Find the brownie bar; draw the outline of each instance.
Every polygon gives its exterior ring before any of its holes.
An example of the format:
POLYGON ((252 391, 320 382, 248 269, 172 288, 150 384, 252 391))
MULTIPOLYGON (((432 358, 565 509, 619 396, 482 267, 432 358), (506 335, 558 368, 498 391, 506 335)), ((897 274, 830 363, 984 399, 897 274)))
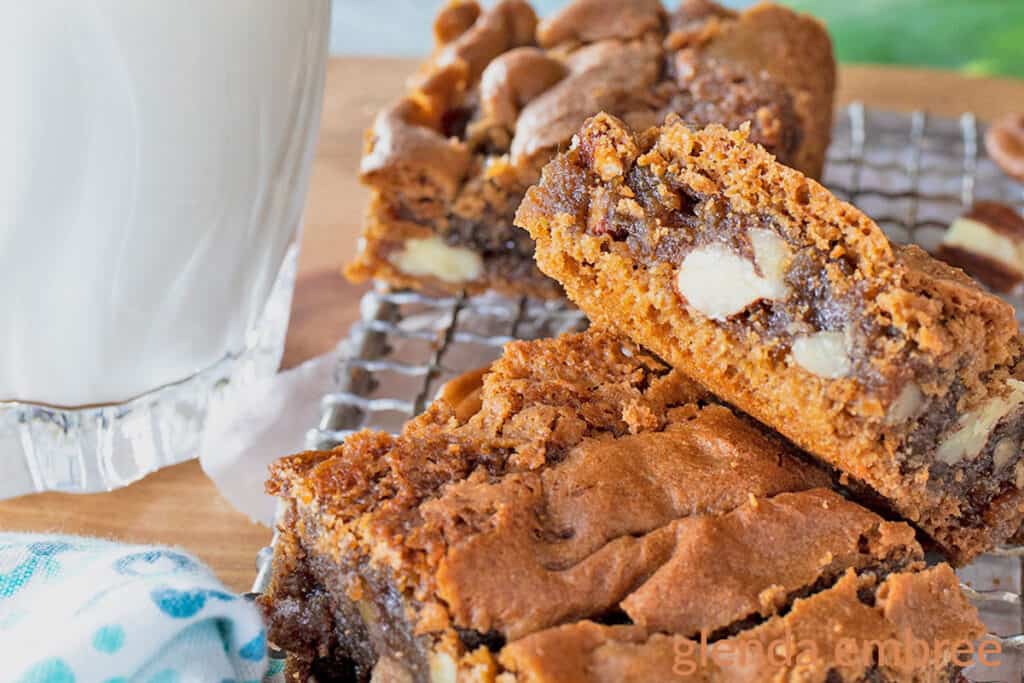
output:
POLYGON ((992 201, 979 201, 972 206, 968 212, 953 221, 944 236, 936 255, 948 263, 961 268, 996 292, 1009 293, 1024 283, 1024 218, 1012 206, 992 201))
POLYGON ((521 683, 686 683, 772 681, 887 683, 922 681, 966 683, 951 647, 934 644, 970 642, 983 632, 974 610, 964 599, 953 571, 946 564, 922 571, 894 573, 882 578, 871 571, 860 575, 849 569, 834 585, 808 597, 796 599, 788 611, 740 633, 705 645, 675 633, 651 633, 635 626, 607 625, 584 621, 538 632, 506 646, 499 657, 504 668, 518 676, 509 680, 521 683), (920 666, 900 659, 913 640, 929 644, 920 666))
MULTIPOLYGON (((281 460, 273 467, 269 490, 285 501, 270 590, 261 600, 270 622, 270 639, 289 652, 289 674, 329 681, 481 682, 670 680, 675 654, 702 641, 720 650, 728 643, 775 640, 780 632, 806 633, 824 643, 810 681, 905 680, 877 663, 874 642, 905 630, 928 642, 974 640, 982 631, 948 567, 924 571, 921 550, 909 525, 886 521, 827 488, 831 478, 757 423, 721 405, 677 371, 614 333, 594 329, 553 339, 511 343, 489 373, 454 383, 397 437, 361 432, 331 452, 308 452, 281 460), (824 645, 839 635, 865 640, 866 658, 844 668, 824 645), (927 610, 908 615, 906 595, 928 596, 927 610)), ((915 673, 956 681, 948 644, 915 673)), ((716 661, 687 680, 750 680, 716 661)), ((792 666, 764 661, 759 665, 782 676, 792 666)))
POLYGON ((713 125, 696 132, 677 119, 637 135, 618 118, 600 114, 585 125, 569 150, 552 161, 519 209, 517 220, 537 242, 537 262, 594 321, 619 329, 721 397, 879 494, 892 509, 924 530, 954 562, 962 563, 1009 537, 1024 517, 1024 464, 1020 456, 1024 431, 1024 364, 1012 307, 985 292, 961 272, 933 259, 916 247, 891 245, 871 219, 750 141, 748 133, 713 125))
POLYGON ((434 25, 436 50, 412 81, 408 95, 379 114, 366 138, 360 178, 372 189, 360 253, 345 271, 355 282, 377 277, 395 286, 447 291, 494 289, 543 297, 561 297, 560 287, 535 269, 532 241, 512 224, 516 207, 546 161, 565 144, 587 117, 605 109, 644 126, 658 122, 673 111, 698 124, 717 122, 733 127, 752 121, 751 135, 788 163, 812 175, 820 174, 830 131, 835 66, 827 33, 815 20, 768 3, 738 14, 703 0, 691 0, 669 15, 658 0, 576 0, 541 23, 525 0, 501 0, 485 12, 474 2, 452 2, 442 9, 434 25))

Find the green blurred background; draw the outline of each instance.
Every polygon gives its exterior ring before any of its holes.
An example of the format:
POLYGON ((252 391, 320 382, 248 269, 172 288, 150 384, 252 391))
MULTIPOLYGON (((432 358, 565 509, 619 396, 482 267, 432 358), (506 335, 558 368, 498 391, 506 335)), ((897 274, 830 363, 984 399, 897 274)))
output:
MULTIPOLYGON (((973 74, 1024 77, 1024 0, 777 0, 825 19, 834 38, 839 59, 845 62, 901 64, 960 70, 973 74)), ((333 0, 331 47, 335 54, 424 55, 431 47, 429 25, 442 0, 333 0)), ((567 0, 530 0, 541 15, 548 15, 566 4, 567 0)), ((752 4, 751 0, 724 0, 723 4, 736 8, 752 4)), ((665 0, 666 6, 674 7, 678 0, 665 0)), ((482 0, 484 5, 494 0, 482 0)))
MULTIPOLYGON (((1024 78, 1024 0, 783 0, 784 4, 814 14, 826 22, 834 40, 838 58, 843 62, 917 65, 958 70, 979 75, 997 75, 1024 78)), ((750 3, 729 3, 736 7, 750 3)))

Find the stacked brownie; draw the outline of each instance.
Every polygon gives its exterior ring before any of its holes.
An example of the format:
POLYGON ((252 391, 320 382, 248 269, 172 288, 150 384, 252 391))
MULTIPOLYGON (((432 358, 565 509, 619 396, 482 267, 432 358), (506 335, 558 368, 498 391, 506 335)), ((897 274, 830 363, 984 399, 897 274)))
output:
POLYGON ((954 561, 962 564, 1012 535, 1024 518, 1024 361, 1014 310, 964 275, 913 246, 892 246, 872 220, 799 172, 780 164, 746 134, 714 125, 695 131, 677 119, 639 133, 620 120, 603 113, 587 122, 569 149, 549 164, 520 207, 517 220, 536 240, 538 266, 560 283, 591 320, 617 328, 713 392, 847 475, 851 486, 872 489, 896 513, 918 526, 954 561))
POLYGON ((547 20, 539 21, 526 0, 500 0, 484 12, 475 2, 451 1, 435 21, 436 51, 411 82, 407 95, 380 113, 367 136, 360 178, 372 189, 360 253, 346 273, 358 282, 372 277, 398 286, 450 291, 495 289, 544 297, 561 296, 559 286, 536 270, 530 237, 512 224, 515 211, 525 192, 554 153, 565 146, 587 117, 606 110, 642 127, 656 124, 673 111, 698 126, 715 121, 733 127, 751 121, 751 137, 793 166, 815 177, 821 172, 830 130, 835 66, 827 33, 817 21, 768 3, 738 14, 704 0, 689 0, 669 15, 658 0, 575 0, 547 20))
POLYGON ((835 681, 958 680, 955 649, 984 632, 948 565, 926 568, 911 526, 883 519, 831 490, 829 477, 770 431, 717 402, 696 384, 628 340, 610 332, 596 329, 555 339, 511 343, 479 385, 479 373, 439 400, 395 437, 364 431, 333 451, 298 454, 275 464, 269 488, 286 502, 276 549, 273 584, 263 599, 271 624, 270 638, 288 651, 293 680, 451 682, 692 681, 798 680, 835 681), (917 639, 935 650, 919 660, 879 657, 878 648, 917 639))
POLYGON ((283 500, 271 587, 262 598, 272 641, 287 651, 289 680, 415 683, 643 683, 743 681, 959 681, 983 628, 947 563, 927 565, 918 537, 959 565, 1010 537, 1024 518, 1024 349, 1011 308, 917 248, 891 245, 871 220, 815 183, 828 141, 834 74, 830 43, 819 23, 769 3, 738 13, 698 0, 668 14, 657 0, 577 0, 541 23, 522 0, 500 0, 485 12, 472 2, 451 2, 435 21, 437 48, 402 100, 380 114, 367 137, 361 175, 372 191, 361 253, 348 274, 406 287, 570 297, 595 324, 586 333, 508 345, 495 365, 452 381, 431 406, 396 435, 363 431, 333 450, 292 455, 273 465, 268 490, 283 500))

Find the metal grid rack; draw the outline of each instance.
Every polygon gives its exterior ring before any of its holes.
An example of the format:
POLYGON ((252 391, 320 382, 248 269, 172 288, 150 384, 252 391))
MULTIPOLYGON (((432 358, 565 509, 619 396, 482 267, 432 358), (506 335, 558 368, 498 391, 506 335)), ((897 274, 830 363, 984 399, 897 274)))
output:
MULTIPOLYGON (((329 448, 353 431, 366 427, 396 431, 406 419, 419 413, 445 379, 476 367, 465 364, 467 356, 482 364, 498 356, 503 345, 513 339, 531 339, 585 326, 584 316, 564 303, 513 300, 491 295, 479 297, 434 297, 412 292, 392 292, 380 287, 367 294, 361 303, 361 320, 352 328, 347 340, 348 353, 337 372, 337 390, 324 397, 321 423, 307 435, 310 447, 329 448), (465 354, 466 345, 492 352, 465 354)), ((1024 211, 1024 186, 1009 179, 983 154, 980 125, 970 112, 956 119, 930 117, 922 110, 907 114, 873 111, 856 102, 838 114, 822 182, 837 195, 853 203, 873 217, 894 242, 915 242, 931 252, 937 247, 949 222, 977 199, 999 200, 1024 211)), ((1024 297, 1011 297, 1010 302, 1023 309, 1024 297)))
POLYGON ((515 339, 536 339, 586 327, 586 319, 582 313, 562 302, 540 302, 527 299, 512 300, 493 295, 478 296, 433 297, 411 292, 391 292, 379 287, 362 299, 362 320, 353 327, 348 339, 349 351, 338 370, 337 391, 323 397, 321 423, 306 436, 309 447, 326 448, 337 444, 353 431, 369 426, 395 432, 411 417, 420 413, 436 392, 446 381, 462 373, 484 365, 498 357, 504 344, 515 339))
MULTIPOLYGON (((422 411, 446 380, 496 359, 505 343, 514 339, 533 339, 584 328, 588 322, 581 313, 565 303, 507 299, 495 295, 440 297, 377 288, 363 296, 360 321, 349 331, 345 355, 336 371, 336 389, 322 399, 322 420, 306 435, 309 448, 331 448, 357 429, 368 428, 397 432, 405 421, 422 411)), ((950 221, 977 199, 992 199, 1024 209, 1024 187, 1007 178, 984 154, 980 125, 970 112, 955 119, 931 117, 921 110, 908 114, 874 111, 857 102, 838 113, 823 180, 830 190, 870 214, 894 242, 914 242, 933 251, 950 221)), ((987 556, 960 573, 966 592, 981 610, 993 637, 1001 643, 1005 654, 1000 670, 982 669, 966 672, 972 681, 1021 681, 1024 670, 1024 617, 1021 600, 1024 551, 1007 547, 987 556)), ((268 554, 262 552, 255 592, 262 589, 267 579, 268 554)), ((1010 299, 1020 314, 1024 298, 1010 299)))

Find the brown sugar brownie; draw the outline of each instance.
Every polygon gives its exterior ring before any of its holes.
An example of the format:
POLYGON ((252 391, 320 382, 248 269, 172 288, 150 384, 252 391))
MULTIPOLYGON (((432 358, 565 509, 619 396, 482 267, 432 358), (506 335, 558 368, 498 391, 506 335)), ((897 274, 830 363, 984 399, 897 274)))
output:
POLYGON ((595 322, 618 328, 713 392, 884 497, 896 512, 921 527, 955 562, 963 562, 1007 538, 1024 516, 1024 464, 1020 456, 1024 431, 1024 364, 1012 307, 984 291, 960 271, 931 258, 917 247, 891 245, 871 219, 750 141, 747 133, 713 125, 695 132, 677 119, 637 135, 618 118, 601 114, 586 123, 571 148, 550 163, 519 209, 517 220, 535 238, 537 262, 595 322))
POLYGON ((752 121, 751 136, 790 164, 814 176, 820 174, 830 131, 835 66, 827 33, 817 21, 779 6, 763 4, 738 14, 705 0, 690 0, 670 14, 658 0, 575 0, 543 22, 524 0, 500 0, 486 11, 473 2, 453 1, 442 9, 434 25, 436 48, 401 100, 381 112, 367 133, 360 178, 372 190, 359 254, 345 271, 355 281, 377 278, 398 286, 450 292, 491 289, 543 297, 561 297, 560 287, 535 269, 532 241, 513 225, 513 215, 526 189, 538 179, 542 165, 564 146, 586 118, 604 109, 641 125, 655 124, 673 111, 698 124, 718 122, 733 128, 752 121))
MULTIPOLYGON (((508 683, 747 683, 751 681, 798 681, 814 683, 931 681, 957 683, 966 681, 960 671, 976 658, 969 644, 984 632, 976 613, 960 591, 956 576, 947 564, 920 571, 901 572, 882 577, 871 571, 859 575, 851 568, 831 586, 807 596, 796 598, 788 611, 720 640, 709 642, 687 638, 675 632, 650 632, 634 625, 606 625, 587 620, 541 631, 506 645, 500 655, 500 664, 511 673, 508 683)), ((999 657, 985 658, 983 663, 998 665, 999 657)))
MULTIPOLYGON (((981 633, 975 612, 965 601, 949 569, 924 570, 921 551, 908 524, 887 521, 827 488, 830 479, 762 426, 713 401, 701 388, 624 338, 600 329, 554 339, 512 343, 487 374, 452 383, 437 401, 395 437, 363 431, 333 451, 302 453, 275 464, 268 489, 284 500, 270 591, 261 599, 270 623, 270 640, 289 651, 289 671, 301 681, 388 680, 413 682, 660 681, 674 663, 662 655, 702 642, 713 648, 739 640, 769 643, 784 631, 883 637, 909 628, 917 639, 972 640, 981 633), (906 595, 928 595, 933 602, 924 613, 908 614, 906 595)), ((874 665, 870 650, 862 664, 843 669, 825 649, 814 661, 822 680, 898 680, 874 665)), ((690 680, 743 680, 737 669, 715 663, 690 680)), ((946 671, 947 661, 935 660, 920 671, 946 671)))
POLYGON ((996 292, 1010 292, 1024 283, 1024 218, 1011 206, 995 201, 978 201, 966 213, 952 222, 943 237, 937 256, 948 263, 961 268, 996 292))

